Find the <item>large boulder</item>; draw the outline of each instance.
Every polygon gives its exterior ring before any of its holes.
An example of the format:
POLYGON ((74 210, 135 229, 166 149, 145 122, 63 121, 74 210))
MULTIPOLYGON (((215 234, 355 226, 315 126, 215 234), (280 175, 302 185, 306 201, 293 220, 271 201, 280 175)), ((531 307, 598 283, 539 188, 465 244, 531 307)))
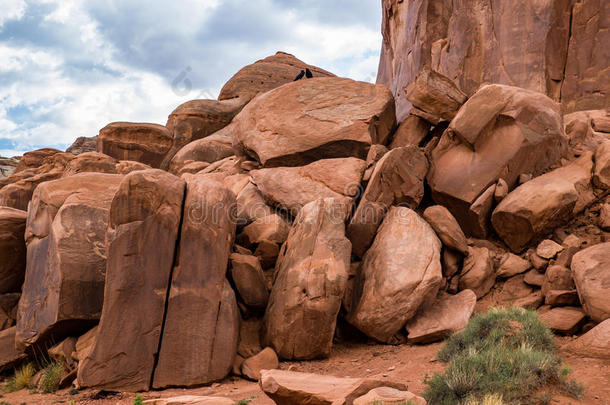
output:
POLYGON ((25 236, 27 247, 27 264, 22 296, 19 303, 16 339, 18 346, 44 345, 49 338, 57 342, 67 335, 86 331, 99 320, 103 302, 103 290, 106 268, 106 247, 105 242, 109 211, 111 203, 122 177, 118 175, 95 173, 84 173, 40 184, 34 193, 28 214, 25 236))
POLYGON ((563 103, 566 112, 607 107, 610 69, 603 47, 610 18, 610 4, 596 0, 585 0, 577 3, 564 0, 493 2, 486 0, 468 0, 457 2, 449 0, 426 1, 383 0, 383 17, 382 22, 383 44, 377 82, 388 86, 395 95, 399 122, 408 114, 411 105, 403 94, 403 87, 414 81, 418 73, 426 67, 438 72, 455 81, 459 88, 469 95, 475 92, 482 83, 497 83, 514 85, 545 94, 563 103))
POLYGON ((595 152, 600 143, 610 138, 610 125, 605 123, 610 123, 610 109, 599 110, 577 111, 563 116, 565 130, 571 152, 575 153, 582 153, 586 151, 595 152))
POLYGON ((117 174, 116 167, 118 163, 116 159, 104 154, 96 152, 86 152, 79 155, 67 163, 62 176, 65 177, 80 173, 89 172, 93 172, 113 174, 117 174))
POLYGON ((141 123, 115 122, 109 124, 100 130, 97 142, 97 151, 110 156, 118 160, 131 160, 150 165, 152 167, 160 167, 163 160, 170 149, 172 144, 172 136, 167 127, 157 124, 141 123))
POLYGON ((156 389, 172 386, 190 386, 206 384, 226 377, 231 369, 237 349, 239 333, 239 313, 234 293, 225 276, 229 257, 235 236, 236 225, 233 220, 231 210, 235 203, 235 195, 220 183, 201 176, 195 176, 188 181, 185 202, 185 215, 182 225, 177 263, 173 271, 160 349, 152 386, 156 389))
POLYGON ((350 211, 354 198, 358 195, 360 184, 366 165, 365 161, 354 158, 336 158, 319 160, 303 167, 282 167, 254 170, 250 172, 252 180, 268 204, 287 211, 296 217, 304 205, 321 198, 332 198, 338 200, 344 205, 346 213, 350 211))
POLYGON ((580 300, 587 315, 596 322, 602 322, 610 317, 610 300, 608 297, 610 293, 610 242, 598 244, 583 250, 574 255, 571 266, 572 274, 580 300))
MULTIPOLYGON (((191 100, 179 106, 169 115, 166 125, 173 138, 171 147, 161 165, 162 168, 167 169, 175 154, 184 146, 192 142, 209 136, 227 126, 243 106, 238 100, 228 100, 224 101, 210 100, 191 100)), ((227 156, 223 156, 213 161, 222 159, 227 156)))
POLYGON ((314 404, 318 405, 351 404, 356 399, 379 387, 388 387, 406 391, 406 385, 389 381, 363 378, 342 378, 331 376, 280 370, 262 370, 261 375, 260 386, 264 393, 272 399, 276 404, 285 405, 293 405, 314 404))
POLYGON ((19 162, 14 172, 15 174, 24 171, 28 169, 35 169, 40 167, 47 158, 51 157, 56 154, 62 152, 58 150, 53 148, 43 148, 28 152, 26 152, 19 160, 19 162))
POLYGON ((520 174, 525 173, 540 175, 567 153, 567 145, 563 131, 559 105, 542 94, 514 87, 497 85, 487 85, 478 90, 462 107, 445 132, 431 155, 431 165, 428 178, 434 201, 449 208, 467 234, 482 237, 479 225, 469 212, 471 207, 482 193, 501 178, 511 187, 516 183, 520 174))
POLYGON ((352 310, 348 315, 348 321, 367 335, 381 342, 392 342, 395 334, 412 318, 423 303, 435 297, 441 284, 442 274, 440 258, 441 243, 434 231, 427 222, 417 215, 415 211, 405 207, 391 207, 381 225, 371 247, 364 256, 362 266, 356 280, 356 289, 359 293, 353 296, 352 310))
POLYGON ((182 212, 185 182, 177 177, 157 169, 131 172, 125 176, 112 202, 109 216, 106 279, 104 291, 104 305, 94 346, 84 360, 79 363, 77 381, 79 387, 94 387, 113 390, 138 391, 150 389, 161 333, 176 244, 182 212))
POLYGON ((305 80, 301 80, 285 85, 261 95, 248 104, 235 119, 234 145, 236 149, 260 162, 264 167, 295 166, 306 164, 318 159, 348 157, 366 158, 370 144, 385 144, 395 125, 395 118, 393 97, 386 87, 342 78, 316 78, 305 80))
POLYGON ((532 243, 557 227, 572 219, 574 215, 582 211, 594 197, 592 191, 590 181, 593 167, 592 154, 588 152, 571 164, 545 174, 523 184, 507 195, 493 211, 491 222, 498 235, 513 251, 519 252, 532 243))
POLYGON ((347 228, 348 235, 353 245, 353 251, 357 256, 362 257, 370 245, 387 209, 393 205, 406 206, 413 209, 418 207, 424 195, 424 180, 429 167, 428 161, 423 152, 415 146, 411 146, 396 148, 385 154, 377 163, 357 208, 347 228))
POLYGON ((423 213, 423 217, 433 228, 445 246, 456 251, 460 252, 464 255, 468 255, 468 247, 466 238, 458 223, 448 210, 444 207, 439 205, 428 207, 423 213))
POLYGON ((265 315, 264 328, 264 344, 273 347, 281 358, 303 360, 329 356, 341 301, 345 291, 350 263, 351 244, 345 236, 345 207, 338 201, 331 199, 319 199, 304 206, 294 223, 287 240, 283 245, 276 267, 277 272, 265 315))
POLYGON ((7 207, 0 207, 0 256, 2 259, 0 262, 0 294, 15 292, 20 292, 24 280, 26 265, 26 248, 24 236, 26 224, 27 212, 7 207))
POLYGON ((265 58, 243 68, 236 73, 222 88, 218 98, 220 100, 239 99, 240 103, 246 104, 257 95, 271 90, 284 84, 292 82, 301 71, 309 68, 314 77, 325 77, 334 76, 333 74, 317 67, 305 63, 291 55, 283 52, 277 52, 276 54, 265 58))
POLYGON ((455 295, 446 295, 423 307, 418 311, 417 315, 409 320, 406 325, 406 329, 408 333, 408 342, 413 343, 428 343, 443 339, 451 334, 461 331, 467 324, 474 311, 477 299, 476 294, 470 290, 465 290, 455 295))
POLYGON ((494 272, 494 267, 493 260, 490 250, 484 247, 468 247, 468 254, 464 260, 462 271, 459 278, 459 286, 460 290, 470 289, 476 294, 477 298, 481 298, 489 292, 494 285, 496 276, 494 272))
POLYGON ((227 127, 209 136, 194 141, 181 148, 172 158, 169 164, 169 171, 175 174, 179 174, 182 168, 186 165, 196 162, 214 163, 227 157, 231 156, 235 153, 232 148, 232 139, 230 127, 227 127))

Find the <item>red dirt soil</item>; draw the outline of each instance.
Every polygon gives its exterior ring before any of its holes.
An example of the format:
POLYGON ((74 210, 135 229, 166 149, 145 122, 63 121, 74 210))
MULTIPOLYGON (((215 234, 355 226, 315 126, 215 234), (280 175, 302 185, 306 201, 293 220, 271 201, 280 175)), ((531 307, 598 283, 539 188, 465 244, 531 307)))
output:
MULTIPOLYGON (((334 345, 331 359, 306 362, 282 362, 279 368, 288 370, 354 377, 372 377, 402 382, 407 384, 410 391, 421 395, 425 387, 424 380, 426 376, 444 370, 444 365, 436 360, 436 354, 442 344, 437 344, 418 346, 405 345, 399 346, 371 345, 359 343, 342 343, 334 345)), ((584 358, 561 352, 564 363, 573 369, 572 377, 585 385, 585 398, 580 401, 558 395, 554 395, 553 405, 583 404, 610 405, 610 360, 584 358)), ((192 389, 174 389, 140 394, 144 400, 184 395, 223 396, 236 400, 251 399, 250 405, 274 405, 273 401, 266 397, 257 384, 235 377, 229 377, 220 383, 216 383, 211 386, 192 389)), ((101 399, 90 399, 98 391, 84 390, 75 395, 70 395, 67 389, 54 394, 30 394, 26 389, 15 393, 5 394, 2 399, 12 405, 68 403, 73 400, 75 405, 87 404, 102 405, 132 405, 135 395, 131 393, 122 393, 101 399)), ((557 343, 560 347, 571 338, 558 338, 557 343)))

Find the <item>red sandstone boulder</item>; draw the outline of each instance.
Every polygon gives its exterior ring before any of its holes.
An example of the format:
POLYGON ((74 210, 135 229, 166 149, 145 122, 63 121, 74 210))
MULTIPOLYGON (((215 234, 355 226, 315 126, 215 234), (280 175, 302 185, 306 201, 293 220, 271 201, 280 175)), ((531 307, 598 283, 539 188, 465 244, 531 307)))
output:
POLYGON ((347 320, 367 335, 381 342, 392 342, 396 333, 412 318, 423 303, 434 298, 440 287, 442 276, 440 259, 441 243, 431 226, 412 210, 405 207, 391 207, 378 231, 372 246, 364 256, 362 266, 357 276, 355 291, 359 292, 353 296, 352 310, 348 315, 347 320))
POLYGON ((77 381, 79 387, 92 387, 115 390, 138 391, 150 389, 162 328, 171 272, 174 261, 174 253, 182 211, 185 183, 181 179, 160 170, 153 169, 133 172, 124 177, 112 202, 108 223, 106 282, 104 290, 104 304, 95 343, 88 356, 79 363, 77 381))
POLYGON ((16 342, 21 347, 37 344, 42 345, 50 338, 56 342, 73 333, 85 332, 99 320, 102 308, 106 266, 106 231, 111 202, 122 178, 118 175, 95 173, 83 173, 39 185, 34 193, 28 214, 25 236, 27 247, 27 265, 22 297, 19 303, 16 342))
POLYGON ((84 172, 93 172, 113 174, 117 173, 116 168, 117 160, 105 154, 94 152, 86 152, 81 154, 80 154, 69 162, 68 163, 65 168, 62 177, 65 177, 84 172))
POLYGON ((235 203, 235 195, 220 183, 201 176, 194 176, 187 184, 179 249, 175 268, 172 274, 160 350, 152 384, 155 389, 173 386, 192 386, 205 384, 225 378, 231 370, 237 349, 239 333, 239 314, 234 293, 226 278, 227 266, 235 236, 235 225, 231 211, 235 203))
POLYGON ((47 158, 61 152, 61 151, 51 148, 43 148, 40 149, 24 153, 24 155, 20 158, 19 163, 15 169, 14 174, 18 173, 28 169, 36 169, 40 167, 47 158))
POLYGON ((466 255, 468 254, 468 247, 466 238, 459 225, 455 219, 445 207, 437 205, 426 208, 423 214, 423 218, 431 225, 445 246, 466 255))
POLYGON ((418 207, 424 195, 424 181, 429 165, 424 153, 418 147, 412 146, 396 148, 385 154, 377 163, 357 208, 347 228, 348 236, 353 245, 353 251, 357 256, 362 257, 370 245, 387 209, 393 205, 407 206, 414 209, 418 207))
POLYGON ((300 166, 319 159, 353 157, 365 159, 371 144, 385 144, 395 125, 395 119, 393 98, 388 89, 382 86, 340 78, 317 78, 297 81, 280 87, 261 95, 247 105, 235 119, 234 140, 234 148, 260 162, 265 167, 290 166, 300 166))
MULTIPOLYGON (((411 102, 415 108, 430 116, 431 123, 436 125, 441 121, 451 121, 455 116, 460 108, 467 101, 467 96, 448 78, 437 72, 425 67, 417 74, 416 80, 409 84, 405 91, 407 100, 411 102)), ((416 114, 412 109, 412 114, 416 114)))
POLYGON ((610 291, 610 242, 595 245, 579 252, 573 257, 571 266, 572 274, 580 300, 587 315, 596 322, 602 322, 610 317, 610 301, 609 297, 610 291))
MULTIPOLYGON (((227 126, 244 105, 238 100, 228 100, 224 101, 208 100, 193 100, 185 103, 176 108, 169 116, 166 126, 173 138, 171 147, 163 161, 161 167, 165 169, 169 168, 174 155, 184 146, 192 142, 209 136, 227 126)), ((214 160, 216 161, 230 155, 226 155, 214 160)))
POLYGON ((593 167, 592 157, 590 151, 568 166, 557 169, 536 178, 520 186, 509 194, 494 210, 492 216, 492 225, 502 240, 515 252, 520 252, 529 244, 571 219, 573 215, 582 211, 594 198, 591 188, 590 180, 593 167))
POLYGON ((577 339, 563 346, 562 349, 586 357, 597 357, 605 359, 610 359, 610 318, 600 323, 588 332, 577 339))
POLYGON ((477 298, 475 293, 470 290, 465 290, 455 295, 446 295, 439 299, 429 304, 422 307, 415 316, 408 321, 405 327, 408 333, 408 342, 413 343, 428 343, 443 339, 453 333, 457 333, 465 327, 473 313, 477 298))
POLYGON ((232 148, 232 138, 229 126, 209 136, 191 142, 177 151, 177 153, 173 156, 169 165, 169 171, 178 175, 184 166, 196 162, 213 163, 235 154, 232 148))
POLYGON ((360 378, 342 378, 331 376, 280 370, 262 370, 260 384, 261 388, 276 404, 287 405, 320 404, 318 405, 351 404, 356 399, 379 387, 388 387, 406 391, 406 385, 388 381, 360 378))
POLYGON ((468 289, 474 291, 478 299, 489 293, 495 282, 495 278, 494 267, 491 254, 487 248, 469 247, 469 252, 464 261, 463 268, 459 280, 459 286, 460 290, 468 289))
POLYGON ((247 307, 256 310, 264 310, 267 306, 269 295, 264 274, 258 257, 251 255, 233 253, 230 257, 231 266, 230 273, 236 291, 241 301, 247 307))
POLYGON ((321 198, 332 198, 344 204, 344 211, 348 213, 353 203, 353 197, 357 196, 366 163, 362 160, 354 158, 321 159, 303 167, 282 167, 254 170, 250 172, 252 180, 268 204, 289 212, 296 217, 304 205, 321 198))
POLYGON ((7 207, 0 207, 0 294, 15 292, 20 292, 25 275, 26 265, 26 248, 24 236, 25 232, 27 212, 7 207))
POLYGON ((610 110, 593 110, 589 111, 579 111, 564 115, 564 123, 565 131, 569 141, 569 145, 572 153, 582 153, 587 151, 594 152, 602 141, 607 140, 610 136, 610 126, 605 124, 610 121, 610 110))
MULTIPOLYGON (((567 151, 558 104, 541 94, 510 86, 488 85, 478 90, 462 107, 432 152, 428 179, 434 200, 439 204, 447 207, 457 219, 466 234, 484 237, 484 231, 481 227, 479 216, 468 213, 472 205, 481 205, 481 212, 489 211, 490 205, 485 209, 485 202, 476 200, 502 177, 511 188, 522 173, 540 174, 560 159, 567 151)), ((488 200, 492 203, 495 190, 491 190, 488 200)))
POLYGON ((98 138, 97 151, 110 156, 118 160, 131 160, 140 162, 155 167, 159 167, 172 145, 172 136, 170 131, 164 126, 155 124, 141 123, 114 122, 101 129, 98 138))
POLYGON ((595 162, 595 166, 592 179, 593 183, 596 187, 606 191, 610 189, 610 138, 599 144, 596 150, 594 158, 595 162))
POLYGON ((277 52, 276 54, 256 62, 243 68, 234 75, 222 88, 218 98, 220 100, 238 99, 244 105, 257 95, 271 90, 284 84, 292 82, 299 73, 307 68, 311 70, 314 77, 325 77, 334 76, 333 74, 314 66, 305 63, 296 58, 292 55, 282 52, 277 52))
POLYGON ((338 201, 331 199, 319 199, 304 206, 294 222, 287 240, 283 245, 276 267, 276 276, 265 315, 263 337, 264 344, 273 348, 281 358, 303 360, 329 356, 335 329, 337 317, 346 286, 350 259, 351 245, 345 236, 345 207, 338 201))
POLYGON ((420 146, 428 134, 431 126, 427 121, 419 117, 411 115, 406 118, 399 126, 394 134, 390 147, 391 149, 399 147, 410 146, 408 145, 420 146))

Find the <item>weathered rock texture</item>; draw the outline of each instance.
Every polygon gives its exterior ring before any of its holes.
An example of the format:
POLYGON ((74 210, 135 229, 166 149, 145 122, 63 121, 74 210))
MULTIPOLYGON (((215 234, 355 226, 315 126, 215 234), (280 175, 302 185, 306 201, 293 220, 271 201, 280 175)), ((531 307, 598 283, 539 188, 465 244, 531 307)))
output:
POLYGON ((468 0, 457 2, 450 0, 416 0, 412 1, 383 0, 383 19, 382 23, 383 45, 377 82, 388 86, 395 95, 399 122, 407 115, 411 106, 404 96, 403 87, 414 81, 418 73, 426 67, 436 71, 455 81, 460 89, 470 96, 483 83, 498 83, 517 86, 542 93, 562 103, 566 111, 608 107, 610 87, 608 57, 605 47, 610 19, 610 3, 597 0, 545 0, 541 2, 522 0, 507 2, 496 0, 468 0))
POLYGON ((587 314, 592 319, 598 323, 610 318, 610 301, 608 297, 610 293, 610 241, 590 247, 579 252, 573 257, 571 266, 573 278, 582 304, 587 314))
POLYGON ((98 320, 102 309, 106 264, 105 241, 110 205, 121 180, 119 175, 84 173, 40 184, 35 192, 30 206, 25 234, 27 249, 27 265, 22 297, 19 304, 16 342, 20 346, 29 346, 36 343, 44 344, 45 340, 51 338, 56 342, 71 333, 84 332, 98 320))
POLYGON ((329 356, 335 329, 337 316, 345 290, 350 262, 351 245, 345 236, 345 207, 338 201, 331 199, 320 199, 305 206, 295 221, 287 240, 283 246, 276 267, 277 273, 265 315, 264 332, 264 344, 273 347, 280 357, 286 359, 310 359, 329 356))
POLYGON ((395 125, 395 115, 392 95, 386 87, 342 78, 314 78, 285 85, 261 95, 247 105, 234 120, 235 128, 234 146, 243 153, 253 158, 266 167, 303 165, 322 158, 355 157, 365 160, 370 144, 385 144, 395 125))
POLYGON ((263 391, 278 404, 285 405, 293 405, 314 404, 319 405, 352 404, 354 400, 374 389, 380 387, 388 387, 403 390, 408 388, 403 384, 373 379, 357 378, 344 378, 280 370, 264 370, 261 374, 260 386, 263 391))
POLYGON ((220 183, 201 176, 194 176, 187 184, 184 215, 180 237, 179 253, 172 277, 158 361, 153 381, 153 388, 202 385, 226 377, 232 366, 237 348, 239 332, 239 314, 234 293, 225 276, 229 257, 235 236, 235 223, 230 209, 235 205, 235 195, 220 183))
POLYGON ((297 167, 282 167, 254 170, 250 172, 250 176, 267 203, 289 212, 296 217, 304 205, 321 198, 332 198, 342 203, 346 214, 350 210, 353 202, 352 197, 358 196, 362 176, 366 166, 366 162, 360 159, 352 158, 321 159, 305 166, 297 167))
POLYGON ((593 165, 591 152, 587 152, 580 158, 569 165, 552 171, 523 184, 510 193, 501 202, 493 212, 491 221, 496 232, 513 251, 520 252, 529 244, 572 218, 574 214, 581 212, 594 197, 592 193, 590 181, 593 165))
POLYGON ((97 141, 97 151, 113 157, 119 160, 131 160, 150 165, 152 167, 160 167, 162 162, 172 145, 172 136, 170 131, 164 126, 155 124, 141 123, 114 122, 101 129, 97 141))
POLYGON ((424 195, 424 180, 429 166, 428 161, 423 152, 415 146, 411 146, 396 148, 385 154, 377 163, 357 208, 348 226, 348 235, 353 245, 353 251, 357 256, 362 257, 370 245, 387 209, 393 205, 400 205, 414 209, 418 207, 424 195))
MULTIPOLYGON (((243 106, 239 101, 233 100, 220 101, 212 100, 193 100, 185 103, 176 108, 169 116, 166 126, 168 130, 172 135, 172 144, 161 165, 162 168, 166 169, 170 166, 170 162, 176 153, 184 146, 192 142, 209 136, 227 126, 243 106)), ((224 156, 214 160, 221 160, 224 156)))
MULTIPOLYGON (((512 187, 521 173, 539 175, 555 163, 568 151, 558 105, 544 95, 510 86, 488 85, 478 90, 462 107, 431 154, 431 164, 428 179, 434 200, 451 210, 466 234, 484 237, 477 213, 476 205, 485 205, 483 201, 476 200, 501 177, 512 187)), ((488 201, 493 202, 493 189, 488 201)))
POLYGON ((21 291, 21 287, 24 279, 26 266, 26 248, 24 236, 26 224, 27 212, 7 207, 0 207, 0 294, 21 291))
POLYGON ((223 128, 223 129, 209 136, 191 142, 179 150, 173 156, 169 165, 169 169, 172 173, 179 174, 181 170, 185 165, 197 162, 213 163, 233 155, 231 131, 230 128, 223 128))
POLYGON ((108 228, 108 259, 103 309, 95 344, 89 355, 79 364, 77 381, 79 386, 131 391, 150 390, 155 360, 158 353, 169 281, 174 260, 174 253, 182 211, 185 184, 183 180, 160 170, 150 170, 132 172, 123 179, 111 205, 108 228))
POLYGON ((361 270, 356 279, 356 292, 353 298, 352 310, 348 315, 348 321, 369 336, 382 342, 392 342, 394 336, 416 312, 424 301, 434 298, 440 286, 442 275, 440 259, 441 243, 431 226, 412 210, 405 207, 391 207, 378 231, 372 246, 364 256, 361 270))

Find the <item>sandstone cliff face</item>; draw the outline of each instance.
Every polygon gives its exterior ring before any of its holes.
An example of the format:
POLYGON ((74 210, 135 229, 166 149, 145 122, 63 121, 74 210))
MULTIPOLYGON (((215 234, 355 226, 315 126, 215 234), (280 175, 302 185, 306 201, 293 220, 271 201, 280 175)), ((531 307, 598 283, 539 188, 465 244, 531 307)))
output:
POLYGON ((562 104, 566 112, 605 107, 609 106, 610 72, 607 44, 610 39, 610 2, 602 0, 517 0, 508 2, 501 0, 383 0, 383 46, 377 82, 389 86, 396 98, 398 120, 402 121, 412 107, 404 95, 404 88, 413 81, 422 68, 428 67, 454 80, 461 90, 470 95, 483 83, 495 83, 512 85, 543 93, 562 104))

